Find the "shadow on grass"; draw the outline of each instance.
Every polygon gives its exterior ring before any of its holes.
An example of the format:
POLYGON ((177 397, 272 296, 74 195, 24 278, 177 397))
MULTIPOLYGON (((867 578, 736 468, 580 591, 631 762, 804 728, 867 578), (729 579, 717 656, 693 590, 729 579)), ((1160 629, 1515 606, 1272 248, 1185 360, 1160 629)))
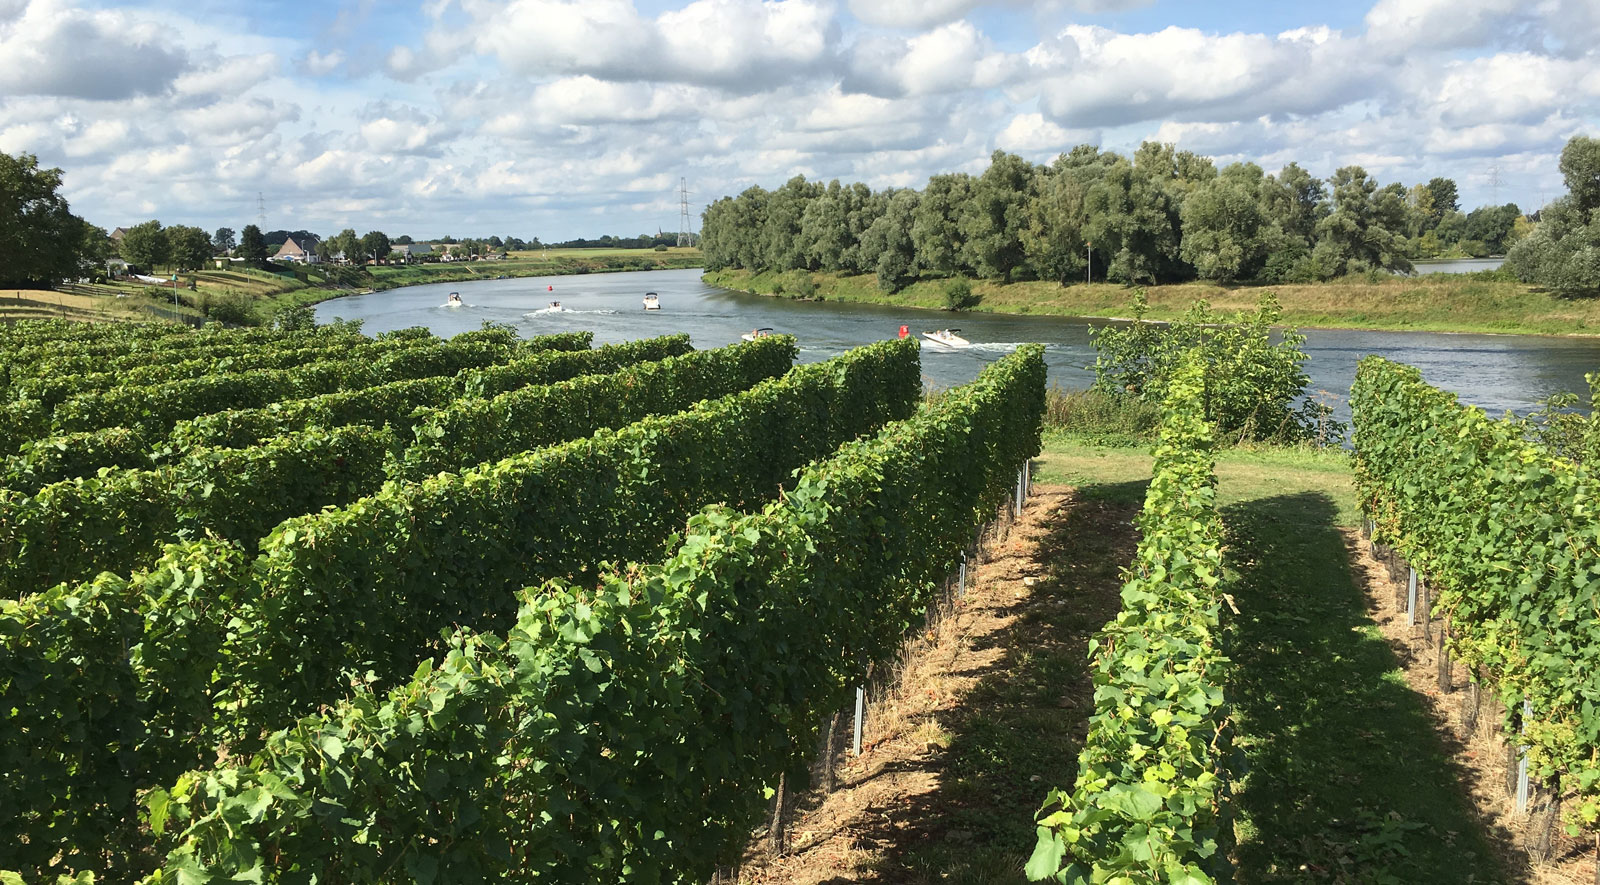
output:
POLYGON ((1367 613, 1366 601, 1349 567, 1332 500, 1319 492, 1254 499, 1224 508, 1233 596, 1240 614, 1230 617, 1224 640, 1234 665, 1230 688, 1237 730, 1235 798, 1238 882, 1286 882, 1469 883, 1520 881, 1503 870, 1495 844, 1510 838, 1479 818, 1464 788, 1465 776, 1452 762, 1421 701, 1406 684, 1391 649, 1367 613))
POLYGON ((873 871, 874 882, 1025 883, 1022 869, 1036 841, 1033 819, 1050 787, 1072 785, 1093 693, 1088 666, 1087 641, 1118 611, 1122 568, 1130 561, 1136 534, 1131 524, 1147 482, 1083 486, 1047 517, 1046 534, 1006 566, 1018 574, 1039 578, 1027 599, 1014 599, 1009 586, 1001 589, 999 615, 1016 615, 1006 628, 975 638, 977 647, 1004 649, 956 708, 942 712, 937 723, 947 739, 936 764, 940 787, 915 801, 880 810, 861 833, 861 841, 874 843, 882 860, 873 871))

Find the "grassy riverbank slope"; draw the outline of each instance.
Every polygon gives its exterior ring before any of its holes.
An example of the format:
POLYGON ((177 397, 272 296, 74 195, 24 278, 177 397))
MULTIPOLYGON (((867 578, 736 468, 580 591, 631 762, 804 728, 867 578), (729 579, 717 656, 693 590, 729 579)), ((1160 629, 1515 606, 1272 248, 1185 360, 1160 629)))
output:
MULTIPOLYGON (((1468 275, 1434 274, 1418 277, 1350 277, 1324 283, 1226 287, 1201 282, 1147 287, 1151 319, 1173 319, 1202 297, 1224 311, 1253 309, 1261 292, 1271 289, 1282 303, 1285 323, 1306 327, 1425 331, 1600 335, 1600 300, 1563 299, 1521 283, 1468 275)), ((972 311, 1074 317, 1118 317, 1127 315, 1133 290, 1120 284, 1099 283, 1064 286, 1050 282, 999 283, 992 281, 972 281, 972 292, 981 299, 972 311)), ((934 309, 944 308, 946 280, 922 280, 893 295, 877 289, 873 275, 812 274, 816 299, 934 309)), ((793 293, 797 276, 793 272, 778 274, 727 270, 705 273, 705 282, 719 287, 767 295, 793 293)))
POLYGON ((658 251, 651 249, 568 249, 511 253, 509 260, 441 263, 372 267, 367 269, 373 280, 372 289, 383 290, 404 286, 434 283, 463 282, 488 279, 695 268, 704 266, 699 248, 685 247, 658 251))

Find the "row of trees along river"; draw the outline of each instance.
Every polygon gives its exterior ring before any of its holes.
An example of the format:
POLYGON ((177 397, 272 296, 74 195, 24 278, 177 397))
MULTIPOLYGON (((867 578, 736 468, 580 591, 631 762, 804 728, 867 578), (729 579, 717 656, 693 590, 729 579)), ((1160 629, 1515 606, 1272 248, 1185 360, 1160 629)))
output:
POLYGON ((715 202, 705 209, 702 244, 708 269, 799 270, 876 275, 879 288, 894 292, 920 277, 962 276, 1070 281, 1092 278, 1131 283, 1201 279, 1218 281, 1311 282, 1374 269, 1409 272, 1412 260, 1448 254, 1478 256, 1509 253, 1508 264, 1519 277, 1563 291, 1592 290, 1600 279, 1600 225, 1590 224, 1600 203, 1600 140, 1579 136, 1567 143, 1560 164, 1571 193, 1529 219, 1514 203, 1460 212, 1456 182, 1441 177, 1408 188, 1398 182, 1382 186, 1360 166, 1345 166, 1324 182, 1293 162, 1273 176, 1254 163, 1234 163, 1219 169, 1212 160, 1167 144, 1145 142, 1131 157, 1081 144, 1045 167, 997 150, 983 174, 950 173, 932 176, 923 190, 872 190, 864 184, 823 184, 796 177, 772 191, 758 186, 715 202))

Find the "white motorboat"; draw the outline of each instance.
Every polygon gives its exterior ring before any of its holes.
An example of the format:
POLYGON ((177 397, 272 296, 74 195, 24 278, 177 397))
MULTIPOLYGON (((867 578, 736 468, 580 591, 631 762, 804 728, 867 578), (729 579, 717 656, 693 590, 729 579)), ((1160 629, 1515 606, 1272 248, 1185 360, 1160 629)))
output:
POLYGON ((660 310, 659 299, 657 293, 653 292, 649 292, 644 296, 643 303, 645 310, 660 310))
POLYGON ((762 327, 741 335, 742 340, 749 342, 753 342, 760 338, 769 337, 775 334, 772 328, 768 327, 762 327))
POLYGON ((965 348, 970 346, 970 342, 966 339, 957 334, 960 329, 946 329, 932 332, 923 332, 922 335, 924 339, 949 348, 965 348))
POLYGON ((453 292, 449 294, 446 302, 443 306, 445 307, 456 308, 463 306, 463 302, 458 292, 453 292))
POLYGON ((563 307, 560 301, 551 301, 545 312, 565 312, 568 310, 563 307))

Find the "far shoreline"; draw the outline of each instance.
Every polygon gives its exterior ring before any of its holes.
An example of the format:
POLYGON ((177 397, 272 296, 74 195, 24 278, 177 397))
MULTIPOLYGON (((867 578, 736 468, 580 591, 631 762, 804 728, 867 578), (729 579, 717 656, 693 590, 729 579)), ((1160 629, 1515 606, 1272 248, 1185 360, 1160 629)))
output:
MULTIPOLYGON (((1600 336, 1600 300, 1560 299, 1522 283, 1464 275, 1436 274, 1430 276, 1359 278, 1304 284, 1218 286, 1204 282, 1145 286, 1150 303, 1147 320, 1177 320, 1197 299, 1206 299, 1214 309, 1228 313, 1253 310, 1260 296, 1271 292, 1284 308, 1279 326, 1321 330, 1512 336, 1585 339, 1600 336)), ((873 304, 961 315, 966 312, 1120 322, 1133 320, 1125 314, 1136 287, 1107 283, 1062 285, 1052 282, 1005 283, 969 279, 973 294, 982 299, 975 307, 953 312, 943 306, 945 280, 922 280, 894 294, 878 290, 872 275, 810 274, 814 293, 804 298, 784 292, 801 282, 796 272, 776 274, 724 269, 704 272, 702 281, 719 288, 767 297, 873 304)))

